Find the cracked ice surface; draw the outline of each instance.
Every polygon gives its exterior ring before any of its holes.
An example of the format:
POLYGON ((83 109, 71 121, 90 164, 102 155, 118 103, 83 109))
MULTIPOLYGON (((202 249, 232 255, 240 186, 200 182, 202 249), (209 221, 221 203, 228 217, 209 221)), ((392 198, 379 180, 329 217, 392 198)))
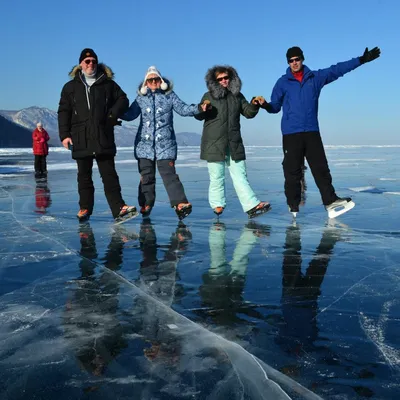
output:
MULTIPOLYGON (((207 202, 208 180, 206 164, 198 160, 199 148, 188 148, 180 150, 177 169, 195 211, 182 223, 178 223, 159 178, 157 182, 157 202, 150 220, 135 219, 117 228, 113 226, 98 174, 95 169, 96 205, 90 224, 79 225, 76 220, 77 198, 75 167, 67 151, 49 153, 49 180, 36 182, 32 176, 32 156, 25 151, 3 149, 0 154, 0 357, 0 399, 69 399, 73 398, 114 399, 142 398, 167 399, 193 398, 206 399, 358 399, 364 397, 396 399, 400 383, 400 318, 399 305, 400 283, 399 216, 400 188, 398 147, 328 147, 326 151, 338 195, 354 197, 356 208, 334 221, 328 221, 310 172, 306 171, 307 191, 295 224, 285 206, 281 166, 281 148, 251 147, 247 150, 249 179, 260 199, 272 202, 272 211, 249 222, 241 210, 229 178, 227 182, 227 209, 217 222, 207 202)), ((132 158, 132 149, 121 149, 116 160, 125 201, 136 205, 138 176, 132 158)))

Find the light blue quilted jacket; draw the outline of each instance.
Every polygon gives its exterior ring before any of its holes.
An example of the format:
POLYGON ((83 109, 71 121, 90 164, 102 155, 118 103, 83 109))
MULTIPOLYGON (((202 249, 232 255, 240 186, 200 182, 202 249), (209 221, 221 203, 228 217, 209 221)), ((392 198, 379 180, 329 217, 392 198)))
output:
POLYGON ((126 121, 131 121, 135 119, 140 115, 141 119, 135 140, 135 155, 136 159, 142 158, 154 160, 176 160, 177 156, 177 145, 175 133, 173 125, 173 110, 182 116, 193 116, 199 113, 199 109, 198 105, 188 105, 179 98, 172 89, 172 84, 164 78, 163 79, 169 86, 166 92, 160 89, 154 92, 149 89, 144 96, 140 91, 140 84, 138 95, 126 113, 120 118, 126 121))

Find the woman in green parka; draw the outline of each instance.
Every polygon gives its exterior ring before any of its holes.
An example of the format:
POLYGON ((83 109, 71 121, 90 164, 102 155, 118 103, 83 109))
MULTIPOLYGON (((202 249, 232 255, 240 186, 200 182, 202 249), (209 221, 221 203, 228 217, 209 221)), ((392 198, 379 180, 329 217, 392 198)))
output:
POLYGON ((259 200, 248 182, 245 160, 245 150, 240 130, 240 115, 249 118, 253 118, 257 115, 259 108, 258 102, 254 100, 250 104, 241 93, 241 81, 235 69, 230 66, 218 66, 208 69, 205 79, 209 91, 203 95, 201 103, 209 102, 210 106, 206 111, 196 115, 195 119, 204 120, 204 124, 201 145, 201 153, 200 158, 207 161, 210 179, 209 192, 209 202, 211 207, 217 215, 221 215, 226 206, 225 187, 225 166, 228 167, 233 183, 236 192, 243 209, 251 218, 270 210, 270 204, 259 200))

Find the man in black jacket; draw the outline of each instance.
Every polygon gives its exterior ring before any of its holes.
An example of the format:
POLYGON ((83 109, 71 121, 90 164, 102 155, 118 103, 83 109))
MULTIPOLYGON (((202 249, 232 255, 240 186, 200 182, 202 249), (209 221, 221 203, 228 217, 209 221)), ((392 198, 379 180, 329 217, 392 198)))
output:
POLYGON ((88 220, 93 211, 94 203, 94 187, 92 179, 93 160, 96 160, 103 183, 106 197, 114 218, 119 222, 136 214, 136 207, 127 206, 122 198, 119 180, 115 167, 116 147, 114 137, 114 127, 117 123, 117 119, 127 111, 129 104, 127 96, 113 79, 114 75, 111 69, 104 64, 98 64, 98 57, 92 49, 86 48, 81 53, 78 65, 73 68, 70 73, 71 79, 62 89, 58 112, 59 135, 64 147, 72 151, 72 158, 76 160, 78 169, 78 186, 80 210, 77 215, 80 221, 88 220))

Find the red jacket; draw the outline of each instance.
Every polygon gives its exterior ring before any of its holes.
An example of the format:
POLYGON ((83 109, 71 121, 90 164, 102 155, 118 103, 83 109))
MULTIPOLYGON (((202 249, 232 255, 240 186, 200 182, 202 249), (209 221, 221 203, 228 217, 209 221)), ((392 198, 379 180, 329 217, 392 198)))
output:
POLYGON ((49 136, 46 130, 42 128, 42 131, 36 128, 33 132, 32 136, 33 142, 33 154, 36 155, 48 155, 48 146, 47 142, 49 141, 49 136))

